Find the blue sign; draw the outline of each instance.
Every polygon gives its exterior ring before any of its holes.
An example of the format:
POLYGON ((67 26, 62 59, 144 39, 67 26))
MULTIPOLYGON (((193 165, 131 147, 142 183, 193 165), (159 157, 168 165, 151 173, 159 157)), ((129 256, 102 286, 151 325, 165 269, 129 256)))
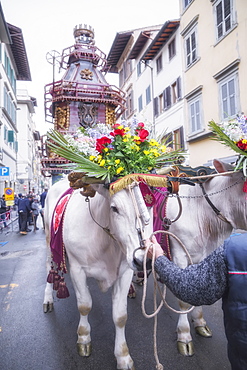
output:
POLYGON ((0 167, 0 176, 9 176, 10 173, 9 168, 10 167, 0 167))

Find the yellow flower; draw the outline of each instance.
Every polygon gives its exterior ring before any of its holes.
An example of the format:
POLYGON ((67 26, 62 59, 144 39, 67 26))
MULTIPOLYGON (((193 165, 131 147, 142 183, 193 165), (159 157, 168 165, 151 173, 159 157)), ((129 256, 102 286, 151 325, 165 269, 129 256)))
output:
POLYGON ((120 163, 120 159, 116 159, 115 162, 117 165, 120 163))
POLYGON ((101 157, 103 156, 99 155, 97 157, 98 162, 103 158, 101 157))
POLYGON ((109 149, 105 147, 103 150, 106 152, 110 151, 109 150, 109 149))
POLYGON ((96 157, 92 155, 89 157, 90 162, 91 161, 95 161, 94 160, 96 157))
POLYGON ((151 151, 145 150, 142 152, 146 155, 149 155, 151 153, 149 152, 151 151))
POLYGON ((117 174, 121 173, 124 169, 123 167, 118 167, 120 168, 117 168, 116 172, 117 174))
POLYGON ((167 147, 165 145, 161 145, 160 148, 160 149, 163 153, 167 151, 167 147))
POLYGON ((105 161, 106 160, 102 159, 99 164, 99 166, 103 167, 105 165, 105 161))
POLYGON ((246 144, 247 142, 246 138, 245 140, 244 138, 242 141, 243 144, 246 144))
POLYGON ((160 156, 159 151, 158 153, 157 149, 153 149, 149 151, 156 157, 160 156))
POLYGON ((151 139, 149 143, 151 146, 159 146, 159 144, 156 140, 152 139, 151 139))
POLYGON ((124 130, 126 132, 130 131, 130 128, 129 127, 125 127, 124 130))
POLYGON ((129 133, 124 136, 124 137, 129 139, 130 137, 131 139, 131 134, 129 133))
POLYGON ((139 151, 140 149, 141 148, 137 145, 133 143, 133 145, 131 147, 132 150, 135 151, 139 151))

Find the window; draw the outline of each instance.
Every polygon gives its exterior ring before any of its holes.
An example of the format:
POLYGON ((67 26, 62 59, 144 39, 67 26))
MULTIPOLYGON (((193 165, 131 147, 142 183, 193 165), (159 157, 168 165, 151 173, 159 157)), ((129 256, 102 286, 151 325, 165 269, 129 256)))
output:
POLYGON ((236 91, 237 91, 236 87, 237 83, 237 75, 235 74, 231 76, 229 76, 223 80, 219 83, 220 92, 221 114, 221 118, 224 119, 231 117, 238 113, 237 104, 236 91))
POLYGON ((151 89, 150 85, 149 85, 146 90, 146 105, 148 105, 151 101, 151 89))
POLYGON ((185 39, 185 44, 186 62, 186 66, 188 67, 197 60, 197 48, 196 35, 196 31, 194 28, 190 33, 185 39))
POLYGON ((175 81, 171 86, 171 103, 174 104, 177 102, 177 84, 175 81))
POLYGON ((171 105, 171 88, 169 85, 163 92, 163 100, 164 108, 165 110, 169 108, 171 105))
POLYGON ((138 104, 139 112, 143 109, 143 105, 142 96, 143 95, 139 96, 138 100, 138 104))
POLYGON ((173 132, 173 148, 174 150, 178 150, 182 149, 183 150, 185 149, 184 138, 184 133, 182 125, 181 127, 173 132))
POLYGON ((141 62, 139 61, 137 65, 137 76, 139 77, 140 76, 142 71, 141 66, 141 62))
POLYGON ((168 48, 169 56, 169 60, 173 58, 176 54, 176 49, 175 38, 169 43, 168 48))
POLYGON ((4 86, 4 106, 5 110, 14 123, 16 123, 16 108, 11 97, 10 93, 7 88, 8 87, 4 86))
POLYGON ((133 92, 132 88, 127 91, 126 104, 126 108, 127 108, 125 112, 125 118, 127 118, 132 114, 133 110, 133 92))
POLYGON ((157 58, 156 63, 157 74, 158 73, 162 70, 162 55, 161 55, 157 58))
POLYGON ((127 60, 123 63, 123 67, 121 71, 120 72, 119 80, 120 82, 120 86, 122 86, 131 74, 132 72, 132 60, 127 60))
POLYGON ((202 130, 202 126, 201 109, 201 101, 200 97, 197 97, 187 103, 189 104, 189 110, 190 130, 190 134, 194 134, 202 130))
POLYGON ((232 0, 218 0, 215 4, 216 27, 217 40, 221 38, 231 29, 233 24, 233 21, 232 16, 233 18, 232 0))
POLYGON ((194 0, 184 0, 184 10, 190 3, 194 0))

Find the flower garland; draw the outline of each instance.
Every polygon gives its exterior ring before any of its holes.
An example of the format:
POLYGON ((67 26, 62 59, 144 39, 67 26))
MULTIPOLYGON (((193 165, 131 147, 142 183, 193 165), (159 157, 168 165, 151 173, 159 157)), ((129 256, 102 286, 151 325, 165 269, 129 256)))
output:
POLYGON ((242 113, 236 115, 236 118, 225 121, 217 125, 214 121, 209 122, 209 126, 215 135, 215 137, 211 139, 219 141, 239 154, 239 156, 235 166, 234 171, 242 170, 245 178, 243 189, 244 192, 247 193, 247 117, 242 113))
POLYGON ((90 177, 96 177, 110 181, 115 177, 122 177, 132 173, 148 173, 157 167, 160 167, 167 162, 173 162, 178 156, 184 154, 180 151, 174 151, 164 143, 160 143, 156 140, 150 137, 150 133, 143 123, 139 123, 135 121, 130 124, 126 123, 118 124, 111 126, 101 123, 97 124, 92 128, 84 128, 80 127, 74 135, 68 134, 64 135, 54 130, 48 131, 48 137, 50 140, 48 144, 51 150, 57 154, 69 160, 74 164, 71 169, 84 172, 90 177))
POLYGON ((233 119, 229 119, 228 121, 224 121, 218 124, 213 121, 209 122, 209 126, 216 137, 212 139, 219 141, 239 154, 239 158, 238 159, 235 167, 235 171, 241 169, 242 169, 245 177, 247 177, 247 117, 243 113, 235 115, 237 116, 233 119))

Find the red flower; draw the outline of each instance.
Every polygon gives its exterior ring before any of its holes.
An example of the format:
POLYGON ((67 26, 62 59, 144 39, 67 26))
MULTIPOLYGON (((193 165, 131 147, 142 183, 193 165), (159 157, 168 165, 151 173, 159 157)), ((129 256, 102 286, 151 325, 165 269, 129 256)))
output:
POLYGON ((125 132, 125 130, 124 129, 120 129, 116 128, 113 133, 112 131, 110 134, 110 135, 116 137, 114 136, 121 135, 119 136, 124 136, 125 132))
POLYGON ((137 129, 140 129, 144 127, 145 126, 144 123, 140 122, 141 123, 138 123, 137 129))
POLYGON ((140 129, 139 133, 138 131, 138 135, 139 137, 141 142, 145 141, 149 134, 149 132, 145 129, 140 129))
POLYGON ((96 150, 100 153, 102 153, 103 150, 106 146, 106 144, 110 144, 111 143, 111 139, 106 137, 102 137, 96 140, 96 150))
POLYGON ((240 141, 235 144, 242 150, 245 151, 247 151, 247 143, 243 143, 241 139, 240 141))

